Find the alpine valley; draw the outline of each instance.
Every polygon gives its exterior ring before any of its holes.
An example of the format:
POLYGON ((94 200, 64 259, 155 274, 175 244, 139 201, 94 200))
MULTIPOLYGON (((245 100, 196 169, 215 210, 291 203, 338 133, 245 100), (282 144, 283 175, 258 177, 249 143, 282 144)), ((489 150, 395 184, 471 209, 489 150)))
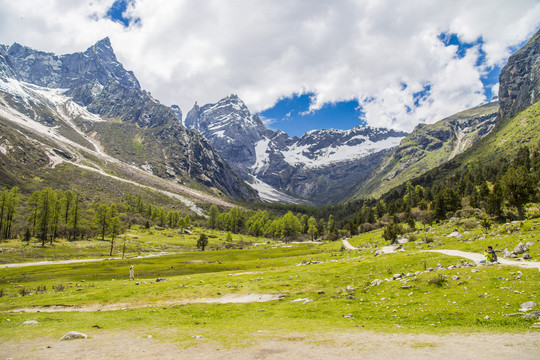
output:
POLYGON ((257 114, 252 114, 237 95, 230 95, 213 104, 195 105, 184 118, 178 106, 165 106, 143 89, 134 75, 119 63, 108 38, 99 41, 84 52, 64 55, 41 52, 18 44, 0 46, 0 186, 17 186, 29 191, 44 183, 79 189, 95 186, 103 190, 104 197, 127 192, 134 187, 142 191, 156 191, 166 198, 173 198, 201 214, 200 203, 230 206, 232 201, 256 201, 318 205, 341 203, 356 198, 377 197, 466 153, 487 136, 501 130, 504 121, 538 102, 539 34, 511 58, 501 74, 500 99, 468 109, 432 124, 420 124, 409 134, 389 129, 360 126, 347 130, 322 129, 310 131, 299 138, 266 128, 257 114))

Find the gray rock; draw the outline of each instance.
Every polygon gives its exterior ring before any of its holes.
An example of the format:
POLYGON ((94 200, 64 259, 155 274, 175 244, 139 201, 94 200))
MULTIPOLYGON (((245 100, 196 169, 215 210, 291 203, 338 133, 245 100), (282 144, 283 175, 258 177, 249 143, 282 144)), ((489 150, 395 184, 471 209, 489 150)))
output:
POLYGON ((157 277, 156 282, 163 282, 167 280, 166 278, 158 278, 157 277))
POLYGON ((320 295, 325 294, 325 291, 321 290, 317 292, 319 293, 317 294, 322 294, 320 295))
POLYGON ((523 254, 522 258, 525 259, 530 259, 531 258, 530 254, 526 253, 524 254, 523 254))
POLYGON ((22 326, 35 325, 39 325, 41 324, 37 321, 33 320, 28 320, 24 322, 20 325, 22 326))
POLYGON ((511 252, 507 249, 505 249, 503 255, 505 257, 511 257, 513 253, 511 252))
POLYGON ((370 286, 374 287, 372 286, 377 286, 381 284, 382 284, 383 281, 379 279, 376 279, 372 281, 370 285, 370 286))
POLYGON ((347 299, 354 300, 358 300, 355 296, 351 295, 349 295, 348 294, 347 299))
POLYGON ((528 246, 533 246, 534 244, 534 242, 530 241, 525 244, 528 246))
POLYGON ((393 280, 401 279, 403 276, 403 274, 401 273, 397 273, 399 274, 394 274, 393 276, 393 280))
POLYGON ((528 319, 540 319, 540 311, 533 311, 529 313, 528 313, 523 316, 523 318, 528 319))
POLYGON ((454 276, 453 275, 451 279, 454 280, 458 280, 459 278, 459 276, 455 275, 454 276))
POLYGON ((537 306, 537 304, 536 303, 532 301, 528 301, 528 302, 523 303, 519 306, 523 309, 529 308, 529 309, 537 306))
POLYGON ((499 117, 502 121, 515 115, 538 101, 540 97, 540 61, 538 61, 540 50, 540 37, 534 36, 528 43, 510 57, 501 71, 499 79, 500 86, 499 91, 499 105, 500 103, 499 117))
POLYGON ((528 249, 528 248, 524 243, 520 243, 514 248, 513 253, 516 254, 521 254, 527 251, 528 249))
POLYGON ((83 333, 75 331, 70 331, 64 335, 59 341, 71 340, 76 339, 87 339, 87 335, 83 333))

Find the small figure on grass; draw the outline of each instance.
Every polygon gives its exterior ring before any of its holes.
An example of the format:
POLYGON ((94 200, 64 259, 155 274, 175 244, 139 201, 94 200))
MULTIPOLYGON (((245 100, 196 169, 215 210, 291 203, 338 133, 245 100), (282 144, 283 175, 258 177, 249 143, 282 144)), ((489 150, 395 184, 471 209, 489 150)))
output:
POLYGON ((129 275, 129 280, 134 280, 134 270, 133 265, 130 266, 129 275))

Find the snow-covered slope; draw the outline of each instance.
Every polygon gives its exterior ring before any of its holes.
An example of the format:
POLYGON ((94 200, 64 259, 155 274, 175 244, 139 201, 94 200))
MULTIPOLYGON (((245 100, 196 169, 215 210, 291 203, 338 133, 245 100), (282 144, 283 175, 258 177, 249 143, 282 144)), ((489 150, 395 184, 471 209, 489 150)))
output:
POLYGON ((257 115, 252 115, 242 101, 234 94, 214 104, 208 104, 200 107, 196 104, 188 114, 185 121, 186 127, 200 131, 241 176, 259 191, 259 196, 267 202, 298 202, 305 201, 317 203, 333 202, 343 198, 346 191, 373 167, 372 157, 377 157, 388 149, 395 147, 407 134, 402 132, 361 126, 348 130, 338 130, 330 129, 309 131, 300 138, 291 137, 279 130, 275 132, 267 129, 257 115), (334 177, 339 173, 339 178, 334 177))
MULTIPOLYGON (((0 133, 0 145, 5 151, 0 152, 0 162, 4 168, 0 170, 0 186, 9 184, 16 185, 20 179, 17 169, 26 171, 24 164, 15 154, 16 149, 23 147, 16 142, 24 142, 28 148, 26 154, 32 153, 41 158, 40 166, 54 166, 61 162, 67 162, 80 167, 87 167, 98 159, 106 165, 113 164, 122 170, 128 181, 130 174, 151 183, 171 181, 167 186, 182 188, 179 184, 203 186, 209 191, 246 200, 258 200, 256 192, 240 178, 207 141, 199 134, 188 131, 181 123, 181 109, 164 106, 141 88, 133 73, 126 70, 117 60, 108 37, 80 53, 58 55, 42 52, 17 44, 9 46, 0 45, 0 126, 5 134, 0 133)), ((103 174, 107 173, 96 164, 96 169, 103 174)), ((185 185, 182 192, 191 193, 185 185)), ((40 169, 27 169, 29 174, 40 169)), ((66 184, 51 184, 51 186, 62 186, 66 184)))

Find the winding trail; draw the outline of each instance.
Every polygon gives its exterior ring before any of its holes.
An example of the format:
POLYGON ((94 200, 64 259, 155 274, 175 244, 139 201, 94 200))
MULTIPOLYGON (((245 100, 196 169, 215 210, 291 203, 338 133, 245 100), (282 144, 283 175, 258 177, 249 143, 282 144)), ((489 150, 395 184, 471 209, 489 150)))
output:
MULTIPOLYGON (((481 254, 468 252, 457 250, 424 250, 430 252, 436 252, 452 256, 457 256, 461 257, 478 262, 485 257, 481 254)), ((532 261, 520 261, 505 259, 507 258, 498 257, 498 263, 504 265, 517 266, 525 268, 538 269, 540 272, 540 262, 532 261)))
POLYGON ((54 265, 58 265, 78 263, 97 262, 101 261, 114 260, 127 260, 147 258, 153 257, 157 257, 165 255, 171 255, 175 253, 157 253, 155 254, 144 255, 138 256, 121 258, 121 257, 94 258, 86 259, 60 260, 53 260, 34 262, 13 263, 0 265, 0 268, 7 268, 22 267, 33 266, 54 265))
POLYGON ((352 246, 347 240, 343 239, 342 241, 345 248, 349 250, 357 250, 357 248, 352 246))

